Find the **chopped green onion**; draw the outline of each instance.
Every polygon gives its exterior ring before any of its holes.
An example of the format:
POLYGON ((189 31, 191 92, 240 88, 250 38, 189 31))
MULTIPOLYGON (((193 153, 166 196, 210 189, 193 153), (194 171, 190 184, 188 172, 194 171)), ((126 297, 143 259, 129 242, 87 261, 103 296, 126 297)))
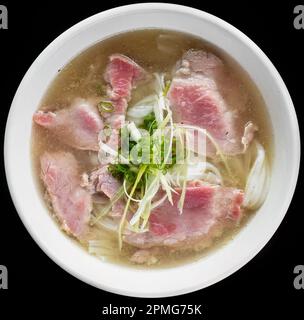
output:
POLYGON ((154 113, 151 113, 144 117, 143 124, 139 127, 146 130, 151 134, 157 129, 157 124, 154 113))
POLYGON ((145 210, 147 205, 153 198, 157 192, 159 188, 160 176, 158 169, 155 175, 151 175, 151 177, 147 183, 146 184, 147 188, 144 196, 140 202, 137 210, 130 221, 130 225, 135 225, 140 219, 145 210))
POLYGON ((124 194, 124 189, 122 185, 110 200, 108 204, 104 207, 100 211, 93 219, 90 224, 92 226, 97 222, 103 217, 107 215, 110 211, 112 207, 118 200, 122 198, 124 194))
POLYGON ((112 128, 108 125, 106 124, 103 129, 103 132, 106 137, 107 137, 111 136, 112 132, 112 128))
POLYGON ((110 113, 114 111, 114 107, 112 102, 110 101, 102 101, 98 103, 98 109, 100 113, 104 113, 105 112, 110 113))
POLYGON ((163 96, 167 96, 167 94, 169 90, 171 85, 171 81, 169 79, 168 82, 167 80, 164 88, 163 91, 163 96))
POLYGON ((109 172, 116 178, 126 180, 129 184, 133 184, 135 182, 137 175, 138 171, 137 167, 128 165, 126 164, 116 163, 118 164, 109 164, 108 169, 109 172))
MULTIPOLYGON (((128 199, 119 225, 118 232, 118 238, 119 248, 121 251, 122 247, 122 234, 125 223, 127 213, 129 208, 130 202, 131 201, 129 197, 128 199)), ((142 165, 140 168, 133 186, 129 195, 131 197, 132 197, 137 187, 141 180, 141 179, 147 168, 147 165, 142 165)))

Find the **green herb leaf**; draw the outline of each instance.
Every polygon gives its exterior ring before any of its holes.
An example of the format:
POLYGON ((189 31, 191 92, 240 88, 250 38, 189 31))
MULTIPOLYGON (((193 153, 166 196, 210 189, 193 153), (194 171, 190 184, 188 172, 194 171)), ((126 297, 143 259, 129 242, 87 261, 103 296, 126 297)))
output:
MULTIPOLYGON (((118 163, 119 164, 110 164, 108 167, 109 172, 113 175, 113 177, 123 180, 126 180, 129 184, 133 184, 136 179, 138 168, 134 166, 131 166, 126 164, 122 164, 118 163)), ((141 186, 141 181, 138 186, 139 189, 141 186)))
POLYGON ((157 124, 156 119, 154 113, 151 113, 144 117, 144 122, 141 128, 147 130, 151 135, 157 128, 157 124))
POLYGON ((163 96, 166 96, 169 90, 171 85, 171 81, 169 80, 167 81, 166 82, 165 86, 163 90, 163 96))

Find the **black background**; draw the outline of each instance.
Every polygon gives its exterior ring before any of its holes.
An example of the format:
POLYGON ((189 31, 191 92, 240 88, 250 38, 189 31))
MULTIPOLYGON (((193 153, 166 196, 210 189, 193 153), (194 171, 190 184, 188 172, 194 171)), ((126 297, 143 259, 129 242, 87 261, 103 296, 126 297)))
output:
MULTIPOLYGON (((139 299, 124 297, 104 292, 88 285, 68 274, 47 257, 32 239, 22 224, 11 201, 7 187, 3 165, 1 160, 0 263, 7 266, 9 275, 9 290, 0 290, 0 315, 8 310, 10 319, 17 315, 36 319, 47 316, 75 318, 96 319, 101 318, 101 307, 107 304, 142 306, 149 303, 176 304, 204 304, 206 319, 216 319, 223 316, 230 318, 247 318, 247 316, 279 316, 288 311, 288 318, 293 319, 303 314, 304 290, 294 290, 293 283, 295 265, 304 264, 303 236, 304 230, 304 213, 299 204, 303 185, 301 172, 293 201, 284 220, 273 238, 259 254, 243 268, 226 279, 210 287, 191 294, 165 299, 139 299)), ((0 30, 0 81, 1 143, 3 143, 6 119, 15 92, 24 74, 40 52, 61 33, 84 18, 106 9, 132 2, 92 2, 88 0, 81 2, 50 2, 40 1, 34 4, 27 1, 23 4, 19 2, 0 1, 0 4, 6 5, 9 13, 9 30, 0 30)), ((303 50, 304 30, 295 30, 293 26, 293 9, 296 4, 291 1, 275 3, 266 7, 266 1, 260 2, 243 1, 238 4, 231 1, 220 2, 213 0, 193 2, 192 6, 209 12, 229 22, 249 36, 267 55, 279 71, 288 88, 295 105, 300 125, 303 119, 300 112, 303 107, 304 54, 303 50)))

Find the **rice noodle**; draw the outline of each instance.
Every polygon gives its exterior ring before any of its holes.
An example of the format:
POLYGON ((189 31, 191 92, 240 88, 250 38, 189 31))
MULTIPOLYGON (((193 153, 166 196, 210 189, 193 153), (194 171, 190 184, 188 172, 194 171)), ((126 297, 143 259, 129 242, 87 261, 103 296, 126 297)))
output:
POLYGON ((207 182, 223 185, 223 179, 221 174, 219 170, 216 166, 209 162, 199 162, 195 164, 191 164, 187 165, 188 168, 186 176, 182 174, 183 167, 180 168, 177 166, 171 170, 166 175, 166 179, 173 185, 181 187, 184 180, 188 181, 197 180, 203 180, 207 182))
POLYGON ((99 257, 104 259, 107 257, 113 257, 117 255, 115 251, 115 246, 113 243, 109 243, 109 241, 104 241, 105 239, 103 240, 90 240, 88 244, 88 250, 90 254, 93 254, 99 257))
POLYGON ((113 232, 117 232, 118 230, 119 223, 118 221, 114 221, 112 218, 108 217, 104 217, 100 219, 99 220, 96 224, 101 227, 109 231, 113 232))
POLYGON ((263 147, 260 143, 256 142, 255 144, 257 152, 255 161, 251 168, 251 169, 247 178, 245 189, 244 206, 251 209, 257 209, 262 203, 265 200, 268 188, 269 178, 268 166, 265 155, 265 151, 263 147))
POLYGON ((134 198, 130 196, 130 195, 127 190, 126 185, 126 180, 123 181, 123 186, 125 194, 127 197, 128 198, 132 201, 136 202, 140 202, 140 200, 134 198))
POLYGON ((166 193, 162 198, 157 201, 156 201, 152 203, 151 204, 151 210, 156 208, 158 207, 167 199, 168 195, 166 193))
POLYGON ((232 173, 230 168, 227 162, 227 160, 225 156, 222 152, 218 145, 214 139, 211 134, 208 133, 208 131, 197 126, 184 124, 178 124, 178 127, 192 130, 196 130, 201 133, 205 135, 211 142, 214 146, 216 150, 216 152, 220 157, 229 175, 232 177, 232 173))

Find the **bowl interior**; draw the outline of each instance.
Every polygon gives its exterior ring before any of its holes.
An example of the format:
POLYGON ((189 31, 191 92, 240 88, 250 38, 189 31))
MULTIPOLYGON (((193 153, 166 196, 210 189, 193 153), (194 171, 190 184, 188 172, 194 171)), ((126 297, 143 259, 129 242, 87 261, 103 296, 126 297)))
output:
POLYGON ((269 60, 257 46, 238 30, 221 20, 209 14, 185 7, 165 4, 139 4, 114 9, 98 14, 79 23, 64 33, 48 46, 36 60, 28 71, 19 87, 11 107, 7 124, 5 140, 5 161, 7 178, 11 194, 18 213, 32 236, 45 252, 59 265, 80 279, 95 286, 109 291, 127 295, 151 297, 176 295, 205 287, 226 277, 248 262, 269 240, 285 215, 295 187, 299 164, 299 135, 297 122, 291 99, 281 78, 269 60), (97 42, 112 35, 130 30, 146 28, 160 28, 186 32, 200 37, 214 44, 228 53, 246 70, 262 94, 267 106, 273 128, 275 152, 269 193, 265 202, 248 225, 243 228, 233 240, 223 247, 198 261, 174 268, 155 270, 138 270, 118 265, 102 262, 86 253, 62 233, 46 211, 38 193, 32 175, 30 147, 32 116, 49 85, 60 69, 81 52, 97 42))

